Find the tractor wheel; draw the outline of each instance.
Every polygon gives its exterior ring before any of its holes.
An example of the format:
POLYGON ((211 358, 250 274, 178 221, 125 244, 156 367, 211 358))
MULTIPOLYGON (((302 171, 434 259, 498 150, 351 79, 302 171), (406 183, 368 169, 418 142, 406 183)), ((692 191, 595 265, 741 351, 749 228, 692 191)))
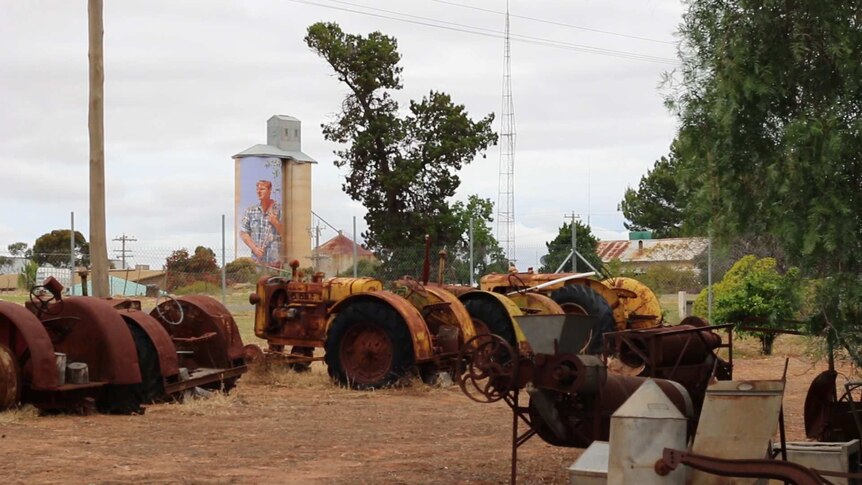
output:
POLYGON ((407 374, 414 366, 411 334, 401 316, 391 307, 381 302, 373 301, 359 301, 347 307, 336 316, 329 330, 325 344, 325 361, 328 367, 329 375, 341 385, 357 389, 374 389, 392 385, 407 374))
POLYGON ((587 352, 591 354, 601 353, 603 349, 603 333, 615 330, 615 323, 612 310, 607 302, 599 293, 585 285, 567 285, 551 293, 551 298, 560 305, 567 314, 587 315, 597 317, 598 319, 592 330, 591 340, 587 347, 587 352))
POLYGON ((142 404, 148 404, 160 399, 164 396, 164 384, 160 369, 157 349, 145 331, 135 323, 126 322, 136 348, 139 369, 141 376, 141 382, 137 384, 121 385, 112 385, 108 387, 102 400, 96 404, 101 412, 113 414, 143 414, 142 404))
POLYGON ((0 411, 12 408, 18 405, 20 401, 21 391, 21 372, 13 352, 6 346, 0 344, 0 411))
POLYGON ((500 336, 510 345, 514 348, 518 348, 514 329, 512 325, 510 316, 502 304, 499 304, 495 301, 480 299, 471 299, 466 302, 465 306, 479 334, 488 333, 500 336))

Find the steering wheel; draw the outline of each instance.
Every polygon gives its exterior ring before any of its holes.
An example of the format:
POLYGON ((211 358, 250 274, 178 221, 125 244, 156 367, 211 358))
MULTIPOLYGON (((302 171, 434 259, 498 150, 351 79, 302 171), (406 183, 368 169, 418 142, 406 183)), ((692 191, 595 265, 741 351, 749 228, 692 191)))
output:
POLYGON ((53 315, 59 314, 62 309, 62 300, 49 291, 48 288, 42 285, 38 285, 31 288, 29 295, 30 302, 37 310, 37 316, 42 314, 53 315), (59 303, 59 305, 52 305, 52 303, 59 303))
POLYGON ((513 288, 515 292, 516 291, 520 293, 525 293, 528 286, 518 275, 513 273, 509 273, 507 277, 509 286, 513 288), (515 284, 512 283, 515 282, 515 284))
POLYGON ((424 286, 418 281, 409 275, 405 275, 397 282, 409 290, 405 298, 409 298, 410 295, 414 293, 418 294, 423 297, 427 297, 428 292, 424 286))
POLYGON ((457 363, 457 373, 458 383, 461 389, 470 399, 482 403, 490 403, 498 401, 507 396, 516 384, 517 355, 506 340, 494 334, 485 334, 473 337, 462 346, 457 363))
POLYGON ((166 323, 172 325, 180 325, 184 319, 184 311, 179 301, 170 295, 162 295, 157 298, 155 309, 160 319, 166 323), (178 317, 174 320, 167 317, 172 316, 177 313, 178 317), (163 303, 166 308, 162 309, 163 303))

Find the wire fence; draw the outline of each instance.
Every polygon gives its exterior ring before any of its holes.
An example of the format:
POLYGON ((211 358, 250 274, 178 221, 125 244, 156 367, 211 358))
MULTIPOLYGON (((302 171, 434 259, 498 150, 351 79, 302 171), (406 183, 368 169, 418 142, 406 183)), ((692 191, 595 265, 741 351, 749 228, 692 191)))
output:
MULTIPOLYGON (((285 265, 267 265, 258 263, 247 254, 230 247, 212 249, 200 246, 193 248, 157 248, 135 247, 133 255, 124 259, 112 259, 110 266, 110 291, 114 294, 132 296, 155 294, 161 291, 182 294, 216 294, 253 285, 263 275, 290 275, 291 269, 285 265)), ((339 253, 310 252, 300 260, 299 272, 306 276, 319 272, 327 276, 351 277, 355 275, 376 278, 388 283, 406 276, 422 281, 426 257, 426 247, 413 245, 401 247, 381 254, 372 254, 363 249, 358 251, 355 265, 353 252, 339 253)), ((515 254, 525 255, 512 263, 498 255, 494 257, 491 248, 473 247, 472 256, 469 247, 431 248, 428 254, 428 281, 464 285, 477 284, 482 275, 496 272, 521 271, 554 272, 559 264, 541 266, 546 248, 518 247, 515 254)), ((707 286, 711 272, 712 282, 717 282, 736 260, 735 255, 726 254, 709 256, 702 254, 689 261, 663 261, 634 264, 617 261, 607 262, 599 269, 603 276, 624 276, 638 279, 658 294, 675 294, 681 290, 695 296, 707 286)), ((0 290, 28 289, 52 275, 74 294, 82 294, 81 277, 87 273, 79 271, 89 263, 85 256, 77 255, 75 271, 70 271, 70 253, 14 255, 0 251, 0 290)), ((560 271, 569 272, 573 269, 569 261, 560 271)), ((577 270, 589 271, 582 262, 577 270)))

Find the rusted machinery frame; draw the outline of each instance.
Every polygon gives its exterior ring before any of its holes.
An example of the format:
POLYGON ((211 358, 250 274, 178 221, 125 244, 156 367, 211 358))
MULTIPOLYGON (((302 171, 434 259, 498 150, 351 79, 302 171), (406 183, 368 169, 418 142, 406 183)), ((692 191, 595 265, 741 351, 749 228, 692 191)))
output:
POLYGON ((185 390, 215 382, 223 381, 241 375, 247 371, 247 365, 242 365, 196 378, 192 378, 187 380, 165 385, 165 394, 175 394, 185 390))

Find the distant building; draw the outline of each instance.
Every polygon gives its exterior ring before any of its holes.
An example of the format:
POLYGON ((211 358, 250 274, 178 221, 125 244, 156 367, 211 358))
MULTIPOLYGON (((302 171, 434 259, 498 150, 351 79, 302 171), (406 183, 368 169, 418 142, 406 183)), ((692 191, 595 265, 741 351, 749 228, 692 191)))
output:
MULTIPOLYGON (((318 266, 318 271, 324 272, 328 276, 335 276, 341 273, 348 273, 352 271, 353 265, 354 242, 342 234, 339 234, 319 246, 317 253, 319 260, 318 266)), ((369 261, 373 262, 377 260, 372 252, 360 245, 356 248, 357 256, 357 262, 362 261, 369 261)))
POLYGON ((686 269, 696 271, 695 259, 707 249, 709 238, 693 237, 686 238, 647 239, 627 240, 600 241, 597 250, 598 255, 604 263, 608 263, 616 259, 620 261, 624 270, 639 273, 645 272, 650 266, 661 264, 669 265, 675 269, 686 269))

